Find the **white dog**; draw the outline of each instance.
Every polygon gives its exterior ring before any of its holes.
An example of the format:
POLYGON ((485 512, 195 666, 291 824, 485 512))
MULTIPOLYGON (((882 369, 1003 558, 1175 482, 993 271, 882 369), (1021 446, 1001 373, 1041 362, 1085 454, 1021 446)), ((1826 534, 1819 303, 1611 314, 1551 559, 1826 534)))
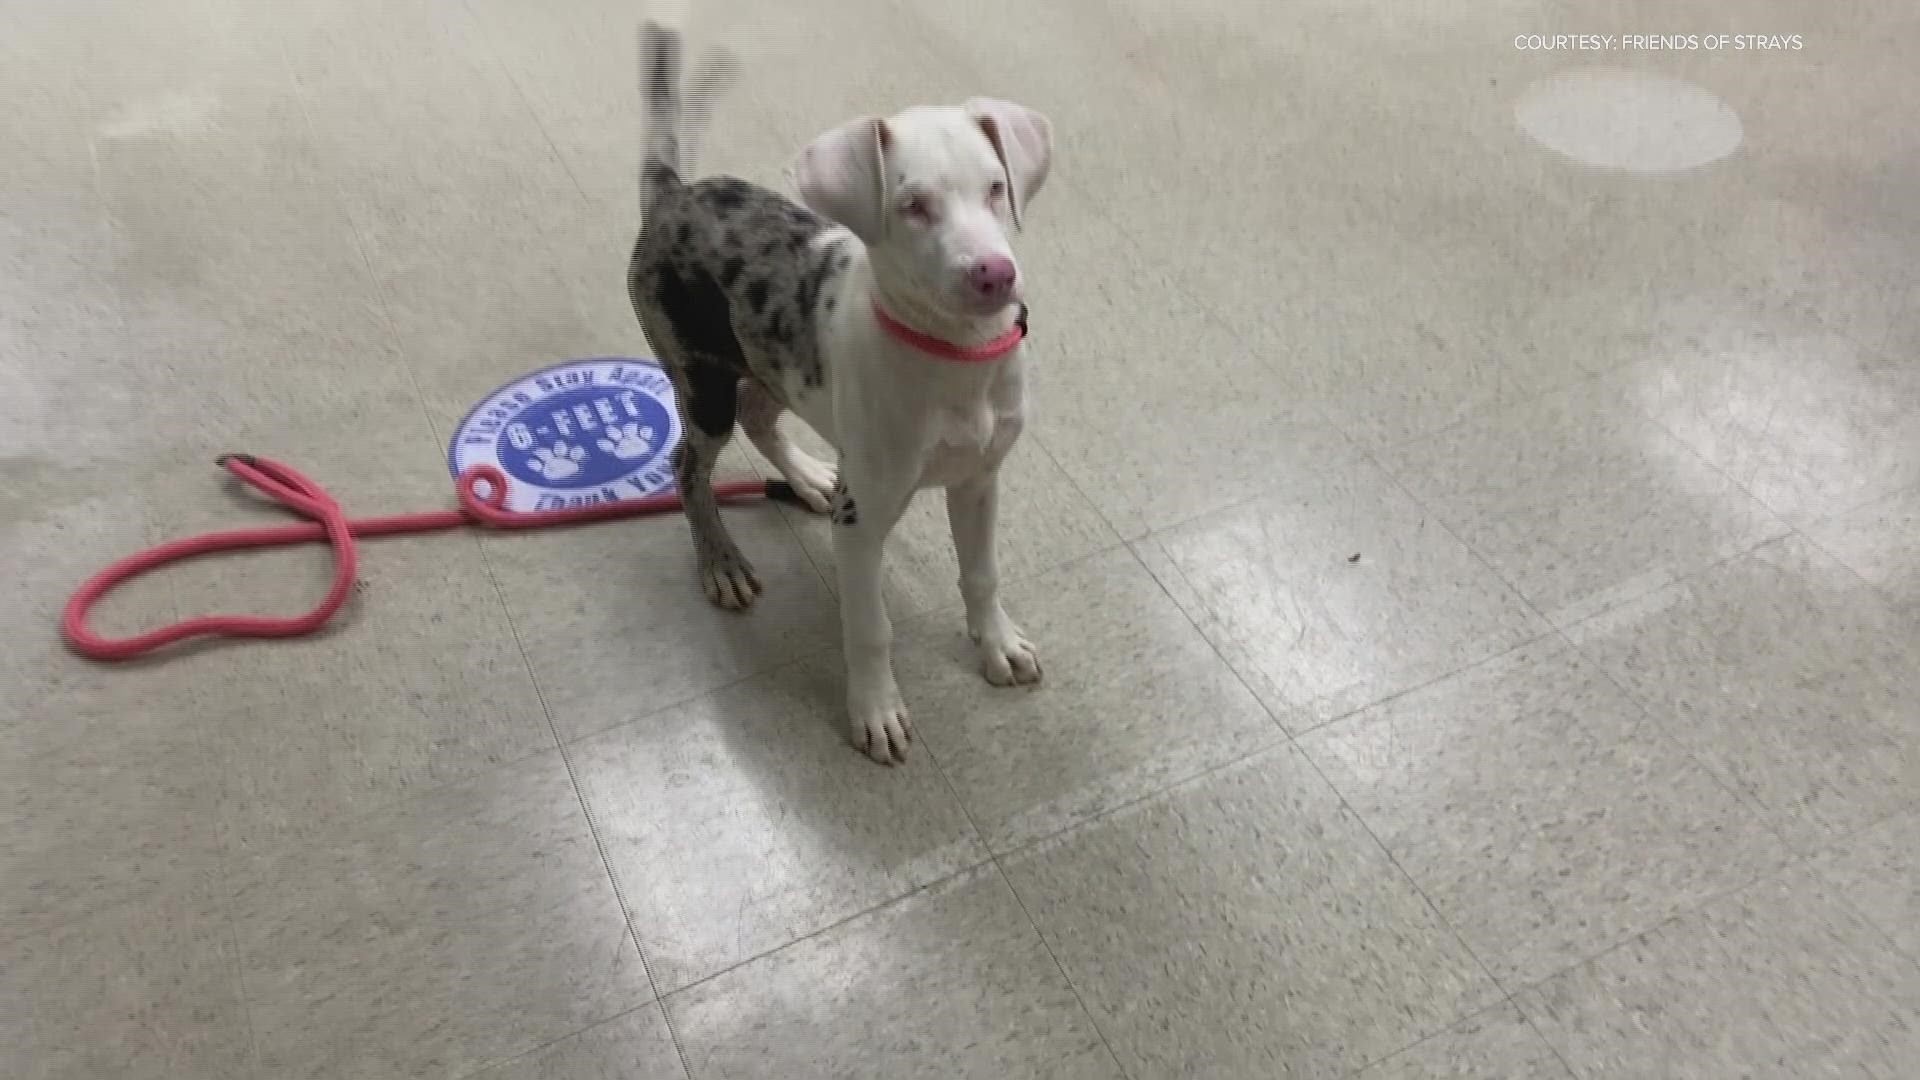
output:
POLYGON ((792 173, 806 207, 736 178, 682 181, 682 96, 679 34, 650 22, 643 33, 643 86, 649 124, 641 184, 644 223, 629 265, 629 296, 653 350, 673 380, 685 435, 674 463, 707 595, 724 608, 745 608, 762 586, 722 523, 711 489, 712 470, 736 423, 810 507, 833 515, 852 741, 878 762, 902 761, 913 730, 891 666, 891 626, 882 601, 882 543, 919 488, 944 487, 970 634, 979 647, 986 678, 998 685, 1036 682, 1042 673, 1035 649, 999 604, 995 540, 999 468, 1022 429, 1025 398, 1023 283, 1007 237, 1048 177, 1052 148, 1050 125, 1033 110, 989 99, 848 122, 806 146, 792 173), (804 454, 778 426, 785 411, 795 412, 839 451, 838 471, 804 454))

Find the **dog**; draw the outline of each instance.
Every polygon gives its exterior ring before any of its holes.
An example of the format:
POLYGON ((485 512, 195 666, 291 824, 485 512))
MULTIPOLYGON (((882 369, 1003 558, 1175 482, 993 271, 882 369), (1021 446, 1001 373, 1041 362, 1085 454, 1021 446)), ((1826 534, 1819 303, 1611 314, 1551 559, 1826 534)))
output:
POLYGON ((711 66, 689 91, 682 86, 683 43, 679 32, 650 19, 639 35, 646 128, 640 183, 643 222, 628 267, 628 291, 637 319, 674 388, 684 434, 672 461, 706 595, 723 609, 746 609, 763 584, 724 526, 712 488, 712 471, 736 424, 808 506, 832 520, 852 743, 881 764, 904 763, 914 728, 891 667, 892 630, 882 597, 883 543, 919 489, 944 488, 968 632, 994 685, 1036 684, 1043 674, 1035 646, 1001 607, 996 552, 999 470, 1022 430, 1027 406, 1024 285, 1008 240, 1046 181, 1052 163, 1052 125, 1034 110, 992 98, 853 120, 812 140, 788 171, 801 202, 737 178, 682 179, 699 132, 682 107, 686 96, 704 119, 721 67, 711 66), (837 469, 804 453, 780 425, 791 411, 837 450, 837 469))

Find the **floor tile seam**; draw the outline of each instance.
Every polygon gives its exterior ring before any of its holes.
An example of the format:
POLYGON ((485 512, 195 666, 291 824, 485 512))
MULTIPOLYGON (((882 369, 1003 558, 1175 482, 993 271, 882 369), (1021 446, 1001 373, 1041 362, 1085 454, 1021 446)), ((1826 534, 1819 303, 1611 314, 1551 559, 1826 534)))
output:
MULTIPOLYGON (((491 21, 474 7, 473 0, 461 0, 461 7, 467 14, 482 40, 486 42, 489 59, 512 88, 523 112, 540 133, 550 152, 574 188, 583 206, 591 207, 591 198, 572 164, 562 152, 544 117, 500 51, 496 37, 496 30, 491 21)), ((636 34, 638 29, 638 19, 645 9, 643 3, 635 16, 636 34)), ((635 148, 640 146, 640 134, 635 132, 635 148)))
MULTIPOLYGON (((938 878, 876 902, 797 937, 762 950, 665 992, 660 998, 664 1002, 767 957, 832 932, 859 920, 992 866, 1003 874, 1002 861, 1014 859, 1072 833, 1090 829, 1137 807, 1202 782, 1215 774, 1286 749, 1292 743, 1282 738, 1231 760, 1205 767, 1163 787, 1132 797, 1107 809, 997 853, 983 841, 979 842, 981 857, 938 878)), ((964 803, 959 803, 973 829, 979 831, 964 803)), ((940 770, 943 781, 947 780, 944 770, 940 770)))
MULTIPOLYGON (((1675 908, 1637 932, 1631 933, 1597 950, 1577 957, 1558 967, 1515 987, 1512 996, 1516 1001, 1554 982, 1677 925, 1702 919, 1714 905, 1789 879, 1794 873, 1810 869, 1815 855, 1796 851, 1788 858, 1752 876, 1704 893, 1695 903, 1675 908)), ((1849 912, 1857 914, 1852 905, 1843 903, 1849 912)), ((1916 966, 1920 966, 1920 958, 1912 958, 1916 966)), ((1845 900, 1831 894, 1830 899, 1845 900)), ((1872 922, 1862 919, 1870 927, 1872 922)))
POLYGON ((1544 1038, 1518 1003, 1516 994, 1505 994, 1500 999, 1456 1019, 1446 1026, 1424 1035, 1403 1046, 1374 1058, 1342 1075, 1342 1080, 1363 1080, 1366 1074, 1383 1063, 1440 1039, 1462 1024, 1486 1017, 1493 1017, 1504 1010, 1510 1010, 1521 1018, 1567 1071, 1567 1080, 1573 1080, 1574 1074, 1556 1048, 1544 1038))
POLYGON ((1726 770, 1707 761, 1696 747, 1682 738, 1672 727, 1673 719, 1659 713, 1594 655, 1589 646, 1575 639, 1574 633, 1584 625, 1602 619, 1626 606, 1665 590, 1684 587, 1728 565, 1750 557, 1765 548, 1786 543, 1800 536, 1796 531, 1763 539, 1676 577, 1670 581, 1594 612, 1561 628, 1560 633, 1583 661, 1601 673, 1621 696, 1633 706, 1662 738, 1681 753, 1781 844, 1789 854, 1797 853, 1800 848, 1763 803, 1734 786, 1726 770))
MULTIPOLYGON (((1217 664, 1225 671, 1262 712, 1278 737, 1278 741, 1290 746, 1297 744, 1297 736, 1286 722, 1254 687, 1243 672, 1225 654, 1221 647, 1200 624, 1196 615, 1187 608, 1139 553, 1135 543, 1148 543, 1153 539, 1150 534, 1136 542, 1125 542, 1125 547, 1135 563, 1159 589, 1162 596, 1184 618, 1188 630, 1205 645, 1217 664)), ((1178 577, 1184 589, 1198 595, 1197 591, 1178 564, 1168 559, 1168 571, 1178 577)), ((1235 760, 1240 761, 1270 750, 1272 745, 1248 752, 1235 760)), ((1162 790, 1171 790, 1175 785, 1166 785, 1162 790)))
MULTIPOLYGON (((646 976, 652 1003, 659 1004, 662 999, 652 960, 636 927, 623 883, 610 855, 596 811, 582 783, 579 770, 535 670, 535 666, 495 566, 477 535, 470 540, 477 552, 547 726, 553 747, 559 756, 620 913, 624 929, 646 976)), ((409 358, 405 364, 416 402, 437 444, 440 434, 414 364, 409 358)), ((365 240, 363 224, 350 212, 346 215, 353 229, 357 251, 370 276, 375 274, 365 240)), ((668 1032, 684 1073, 691 1078, 692 1072, 685 1048, 669 1017, 668 1032)), ((385 292, 381 291, 381 305, 389 335, 399 348, 399 333, 385 292)), ((304 87, 298 96, 309 137, 318 138, 304 87)), ((462 7, 485 40, 489 33, 468 2, 463 0, 462 7)), ((523 90, 508 72, 508 77, 523 111, 532 114, 523 90)), ((561 157, 537 116, 531 117, 557 159, 561 157)), ((489 60, 503 71, 505 66, 489 39, 489 60)), ((562 158, 561 165, 579 192, 578 182, 562 158)))
MULTIPOLYGON (((1489 413, 1521 407, 1604 374, 1578 362, 1575 370, 1543 386, 1503 402, 1483 404, 1464 415, 1429 430, 1404 436, 1376 445, 1362 440, 1318 396, 1306 403, 1312 413, 1330 430, 1343 436, 1348 446, 1378 464, 1375 453, 1394 450, 1458 429, 1489 413)), ((1264 353, 1219 304, 1205 300, 1177 281, 1171 283, 1185 305, 1203 313, 1211 324, 1227 336, 1247 358, 1258 360, 1264 353)), ((1137 234, 1108 212, 1099 208, 1098 199, 1082 201, 1139 256, 1147 254, 1137 234)), ((1515 375, 1514 367, 1504 357, 1492 357, 1506 376, 1515 375)), ((1493 343, 1477 338, 1475 343, 1492 348, 1493 343)))
MULTIPOLYGON (((1804 851, 1796 861, 1811 871, 1820 872, 1823 880, 1827 880, 1822 863, 1838 854, 1851 842, 1901 816, 1920 812, 1920 797, 1908 801, 1862 825, 1825 837, 1821 847, 1804 851)), ((1920 948, 1909 948, 1900 944, 1893 935, 1868 914, 1848 891, 1836 889, 1833 898, 1882 939, 1890 950, 1907 958, 1920 968, 1920 948)))
POLYGON ((643 1002, 592 1022, 572 1031, 547 1040, 536 1046, 493 1059, 455 1075, 452 1080, 475 1080, 509 1064, 525 1060, 529 1060, 578 1036, 607 1026, 649 1008, 659 1009, 664 1014, 660 1000, 656 999, 643 1002))
MULTIPOLYGON (((1811 320, 1820 330, 1833 335, 1857 349, 1878 359, 1898 360, 1890 355, 1891 342, 1879 343, 1857 336, 1851 326, 1837 325, 1824 314, 1814 300, 1797 296, 1799 289, 1792 287, 1780 288, 1780 284, 1768 279, 1757 292, 1757 296, 1784 304, 1800 316, 1811 320)), ((1752 268, 1731 254, 1710 245, 1707 255, 1719 269, 1723 280, 1737 281, 1752 268)))
MULTIPOLYGON (((652 1003, 660 1006, 670 1039, 685 1075, 692 1077, 691 1064, 679 1033, 666 1012, 653 961, 635 924, 633 910, 618 870, 610 854, 603 829, 568 743, 564 740, 543 688, 534 674, 532 659, 525 646, 524 639, 510 610, 506 610, 505 617, 548 726, 555 750, 559 756, 619 911, 627 938, 634 948, 647 981, 652 1003)), ((491 561, 483 550, 480 557, 503 609, 507 609, 505 594, 491 561)))
MULTIPOLYGON (((351 201, 338 177, 329 175, 326 185, 330 195, 330 201, 348 227, 359 263, 376 298, 386 342, 400 359, 430 446, 438 455, 443 433, 433 414, 416 365, 404 347, 404 340, 393 312, 391 290, 378 288, 380 277, 371 257, 366 225, 352 209, 351 201)), ((317 144, 320 140, 319 128, 311 110, 309 90, 294 74, 282 40, 276 47, 295 87, 295 94, 305 138, 317 144)))
POLYGON ((726 963, 709 972, 666 990, 658 997, 663 1009, 671 1002, 761 961, 829 935, 859 921, 943 888, 993 865, 993 860, 982 844, 979 857, 933 879, 873 902, 804 933, 726 963))
POLYGON ((1556 650, 1573 651, 1574 645, 1559 628, 1550 627, 1534 635, 1497 651, 1432 675, 1404 688, 1396 689, 1375 699, 1302 727, 1293 737, 1302 742, 1312 735, 1321 734, 1338 725, 1345 725, 1359 717, 1401 700, 1432 689, 1443 683, 1511 659, 1521 653, 1558 639, 1556 650))
MULTIPOLYGON (((1471 659, 1421 680, 1418 684, 1395 690, 1326 718, 1306 723, 1297 730, 1291 729, 1253 687, 1239 667, 1226 657, 1220 647, 1152 569, 1139 556, 1138 545, 1158 542, 1157 538, 1182 526, 1172 525, 1153 530, 1135 539, 1123 543, 1237 681, 1251 694, 1290 741, 1378 706, 1448 679, 1556 635, 1566 640, 1563 629, 1543 617, 1529 600, 1489 566, 1477 551, 1463 541, 1436 515, 1395 480, 1397 486, 1491 573, 1538 621, 1537 633, 1487 657, 1471 659)), ((1200 513, 1190 521, 1216 513, 1226 513, 1270 495, 1270 491, 1249 497, 1232 505, 1200 513)), ((1180 578, 1187 591, 1197 594, 1191 582, 1176 563, 1169 569, 1180 578)), ((1360 451, 1367 463, 1378 469, 1378 465, 1360 451)))
POLYGON ((1124 1080, 1130 1080, 1129 1074, 1078 986, 1057 955, 1006 871, 998 853, 994 851, 976 817, 931 746, 927 745, 924 749, 954 803, 960 810, 982 849, 986 851, 995 874, 1014 899, 1029 927, 1073 996, 1081 1011, 1124 1080))
MULTIPOLYGON (((1147 527, 1137 535, 1132 535, 1090 498, 1068 470, 1061 466, 1062 472, 1116 534, 1129 543, 1184 526, 1202 517, 1239 508, 1291 486, 1293 480, 1261 485, 1251 494, 1173 521, 1147 527)), ((1180 305, 1198 312, 1230 341, 1242 357, 1257 362, 1264 354, 1219 305, 1196 294, 1179 281, 1169 281, 1180 305)), ((1366 448, 1354 434, 1350 426, 1341 422, 1323 400, 1305 401, 1305 411, 1325 429, 1338 437, 1345 448, 1356 457, 1365 456, 1366 448)), ((1149 254, 1136 231, 1101 207, 1098 199, 1082 198, 1077 201, 1092 213, 1138 257, 1146 258, 1149 254)), ((1048 454, 1059 467, 1059 456, 1049 448, 1048 454)))
MULTIPOLYGON (((1402 881, 1411 888, 1425 906, 1429 915, 1445 928, 1454 941, 1479 969, 1503 1001, 1510 999, 1513 993, 1472 945, 1450 917, 1431 897, 1426 889, 1402 863, 1373 827, 1327 774, 1313 755, 1302 749, 1296 751, 1341 807, 1366 834, 1378 851, 1398 873, 1402 881)), ((1481 1009, 1451 1018, 1434 1032, 1444 1031, 1481 1009)))
MULTIPOLYGON (((808 645, 795 654, 735 673, 710 686, 691 690, 669 700, 656 703, 642 711, 588 731, 576 733, 565 740, 564 745, 575 748, 704 699, 730 693, 748 683, 803 665, 839 648, 838 640, 808 645)), ((535 672, 532 676, 536 686, 541 681, 535 672)), ((496 584, 504 597, 504 587, 496 584)))
POLYGON ((239 913, 235 901, 235 890, 232 885, 234 875, 223 843, 220 851, 216 851, 216 864, 221 879, 218 883, 221 907, 226 924, 224 928, 233 955, 231 975, 241 1010, 241 1019, 245 1026, 248 1062, 255 1076, 262 1075, 263 1054, 253 998, 247 987, 247 953, 241 937, 239 913))
MULTIPOLYGON (((1719 477, 1776 522, 1785 527, 1786 535, 1812 542, 1800 525, 1775 505, 1760 497, 1750 485, 1732 474, 1728 469, 1709 460, 1672 426, 1647 405, 1635 400, 1628 400, 1628 407, 1655 427, 1675 449, 1715 476, 1719 477)), ((1847 508, 1821 515, 1819 520, 1827 521, 1859 509, 1893 493, 1881 493, 1847 508)), ((1781 538, 1775 537, 1760 542, 1733 557, 1747 554, 1781 538)), ((1731 559, 1723 559, 1712 565, 1717 566, 1731 559)))
POLYGON ((1029 906, 1007 873, 999 855, 992 857, 993 870, 1015 901, 1034 936, 1077 1003, 1103 1049, 1107 1052, 1122 1080, 1131 1080, 1131 1072, 1126 1066, 1087 1000, 1085 995, 1063 963, 1034 916, 1029 906))
MULTIPOLYGON (((231 976, 245 1026, 247 1059, 253 1074, 261 1075, 265 1059, 253 995, 247 987, 248 951, 242 938, 240 916, 237 904, 237 870, 228 830, 216 826, 215 868, 219 878, 216 885, 232 957, 231 976)), ((118 237, 106 199, 106 185, 99 158, 96 140, 90 135, 88 142, 97 193, 109 232, 109 258, 114 258, 118 248, 118 237)), ((283 42, 276 41, 273 47, 276 60, 299 106, 302 122, 310 130, 305 101, 286 55, 283 42)), ((165 575, 175 617, 179 615, 182 598, 176 575, 165 575)), ((207 750, 219 773, 226 774, 231 764, 209 745, 207 750)), ((117 284, 114 291, 116 308, 123 330, 127 329, 124 302, 117 284)))
MULTIPOLYGON (((1877 495, 1853 506, 1820 516, 1806 528, 1787 523, 1793 534, 1837 564, 1843 567, 1877 596, 1886 601, 1888 594, 1887 588, 1870 580, 1847 560, 1841 557, 1832 547, 1818 539, 1810 530, 1835 523, 1839 520, 1879 503, 1888 502, 1920 491, 1920 482, 1915 482, 1877 495)), ((1890 600, 1886 606, 1892 607, 1890 600)))
MULTIPOLYGON (((1780 845, 1782 853, 1790 857, 1783 861, 1791 863, 1795 846, 1765 807, 1735 786, 1723 770, 1704 760, 1694 747, 1673 730, 1671 718, 1664 718, 1619 678, 1609 667, 1572 639, 1571 635, 1565 635, 1576 655, 1603 678, 1613 690, 1639 714, 1642 720, 1669 748, 1682 755, 1686 761, 1703 774, 1737 807, 1743 810, 1749 823, 1758 825, 1780 845)), ((1722 565, 1751 553, 1751 549, 1715 564, 1722 565)), ((1604 617, 1604 611, 1591 617, 1604 617)), ((1678 580, 1663 588, 1679 584, 1678 580)))
MULTIPOLYGON (((1453 419, 1427 430, 1368 445, 1365 449, 1376 456, 1376 462, 1382 469, 1399 478, 1401 470, 1389 468, 1377 455, 1394 455, 1413 449, 1422 443, 1437 441, 1504 413, 1512 413, 1540 403, 1553 396, 1575 390, 1585 384, 1604 387, 1607 380, 1618 369, 1606 367, 1593 368, 1577 363, 1579 370, 1543 386, 1503 401, 1481 403, 1453 419)), ((1625 360, 1622 365, 1633 363, 1625 360)))
POLYGON ((1510 576, 1498 569, 1487 554, 1464 537, 1441 510, 1423 499, 1392 470, 1387 467, 1375 452, 1363 450, 1363 454, 1370 465, 1388 479, 1395 489, 1445 532, 1455 543, 1468 552, 1485 571, 1502 584, 1513 598, 1519 601, 1542 628, 1555 629, 1555 624, 1510 576))
MULTIPOLYGON (((1434 681, 1438 682, 1499 661, 1553 637, 1560 637, 1566 648, 1605 677, 1654 729, 1662 739, 1708 776, 1754 818, 1755 822, 1781 843, 1780 854, 1789 856, 1754 873, 1705 893, 1692 904, 1672 906, 1664 915, 1641 929, 1622 935, 1619 939, 1592 953, 1580 957, 1540 978, 1517 984, 1509 989, 1427 894, 1424 889, 1378 837, 1363 815, 1346 801, 1345 795, 1320 768, 1318 761, 1310 754, 1302 753, 1340 799, 1342 803, 1382 849, 1436 915, 1481 967, 1510 1003, 1524 993, 1657 931, 1667 925, 1685 918, 1729 895, 1751 888, 1805 860, 1803 856, 1792 856, 1788 847, 1772 826, 1759 816, 1755 807, 1730 790, 1716 773, 1698 761, 1688 748, 1655 722, 1638 699, 1625 691, 1605 668, 1585 656, 1561 631, 1555 630, 1498 656, 1481 661, 1434 681)), ((1559 1062, 1572 1073, 1570 1064, 1525 1010, 1521 1010, 1523 1018, 1552 1051, 1559 1062)), ((1345 717, 1320 725, 1315 731, 1352 717, 1345 717)), ((1365 708, 1376 708, 1380 702, 1365 708)))

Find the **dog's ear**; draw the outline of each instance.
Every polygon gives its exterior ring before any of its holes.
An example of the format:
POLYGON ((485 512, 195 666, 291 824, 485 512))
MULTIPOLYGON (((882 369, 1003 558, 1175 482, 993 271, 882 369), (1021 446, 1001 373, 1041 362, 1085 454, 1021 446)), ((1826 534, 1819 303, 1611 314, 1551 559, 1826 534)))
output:
POLYGON ((791 170, 801 200, 813 210, 842 225, 870 244, 877 241, 885 230, 887 195, 885 166, 886 148, 892 139, 883 119, 865 116, 822 134, 805 147, 791 170))
POLYGON ((974 118, 993 145, 1007 173, 1010 205, 1015 226, 1022 227, 1024 207, 1043 188, 1051 166, 1053 144, 1051 124, 1043 114, 1020 105, 995 99, 976 98, 966 102, 965 109, 974 118))

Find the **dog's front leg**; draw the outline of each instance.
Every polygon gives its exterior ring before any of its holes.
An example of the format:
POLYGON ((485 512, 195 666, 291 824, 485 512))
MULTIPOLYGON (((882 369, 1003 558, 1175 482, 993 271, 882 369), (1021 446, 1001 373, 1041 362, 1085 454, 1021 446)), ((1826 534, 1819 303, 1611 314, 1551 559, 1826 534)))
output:
POLYGON ((996 549, 998 468, 947 489, 947 505, 951 531, 960 568, 960 589, 964 602, 969 635, 977 646, 986 679, 995 685, 1035 684, 1042 678, 1036 649, 1002 609, 998 596, 999 578, 996 549))
POLYGON ((882 597, 884 541, 912 496, 912 485, 888 481, 885 470, 865 466, 851 455, 843 459, 841 479, 833 494, 831 513, 847 679, 850 736, 855 746, 883 765, 903 762, 912 736, 910 718, 894 676, 891 658, 892 630, 882 597))

